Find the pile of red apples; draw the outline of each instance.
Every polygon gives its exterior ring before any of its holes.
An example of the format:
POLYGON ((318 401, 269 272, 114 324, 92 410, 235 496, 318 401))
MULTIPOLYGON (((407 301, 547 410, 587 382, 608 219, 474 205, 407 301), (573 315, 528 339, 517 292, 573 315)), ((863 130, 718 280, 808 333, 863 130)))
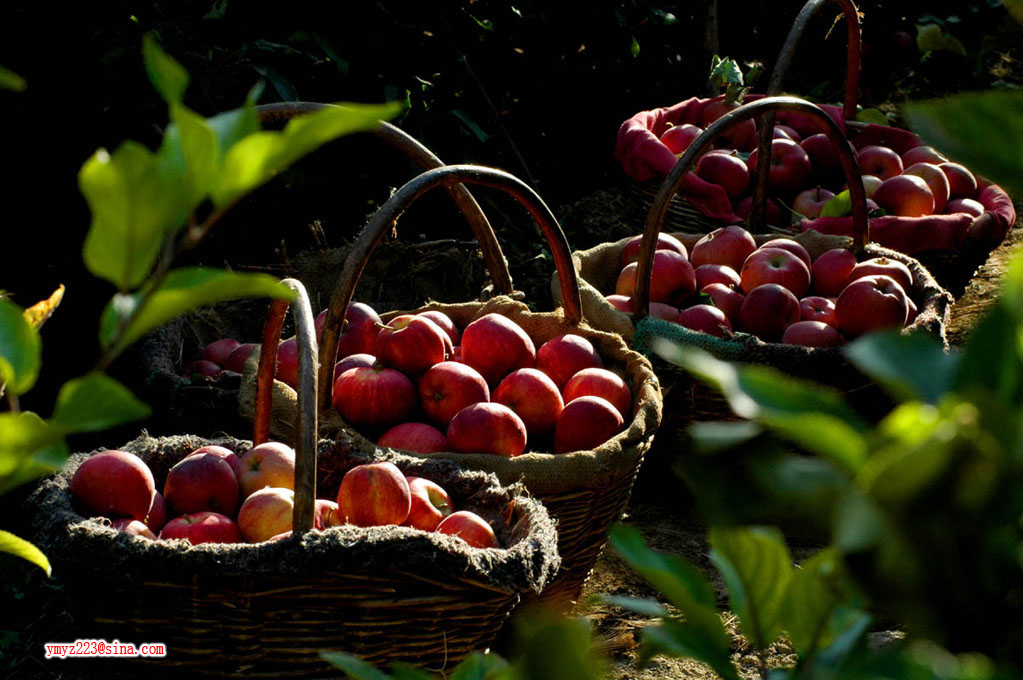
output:
MULTIPOLYGON (((295 452, 285 444, 270 442, 255 446, 240 456, 224 447, 209 444, 189 454, 168 471, 162 494, 158 492, 151 469, 135 454, 118 450, 103 451, 85 460, 72 477, 70 489, 76 507, 88 515, 107 517, 119 531, 153 540, 183 539, 194 545, 206 543, 256 543, 290 536, 293 521, 295 452)), ((492 527, 476 514, 466 510, 456 511, 448 492, 428 479, 405 475, 390 461, 358 465, 344 474, 336 500, 315 499, 314 529, 323 531, 346 524, 359 526, 400 525, 457 536, 475 547, 498 547, 492 527)))
MULTIPOLYGON (((650 315, 724 339, 739 331, 757 336, 760 340, 814 347, 834 347, 865 333, 888 328, 901 328, 913 321, 918 309, 909 294, 912 290, 912 275, 904 263, 881 257, 858 262, 852 252, 844 249, 827 250, 813 261, 804 246, 787 237, 770 240, 758 247, 750 232, 738 226, 727 226, 703 236, 688 253, 684 244, 668 234, 659 234, 650 283, 650 315)), ((624 246, 615 293, 605 298, 619 310, 631 313, 641 238, 635 237, 624 246)))

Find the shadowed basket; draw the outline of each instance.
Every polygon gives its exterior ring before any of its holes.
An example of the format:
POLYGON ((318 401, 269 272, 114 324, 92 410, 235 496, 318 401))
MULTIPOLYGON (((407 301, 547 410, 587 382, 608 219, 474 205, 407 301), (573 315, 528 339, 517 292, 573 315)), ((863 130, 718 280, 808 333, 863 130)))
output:
MULTIPOLYGON (((339 650, 359 655, 374 663, 404 662, 443 669, 489 644, 524 593, 539 591, 558 567, 555 527, 544 507, 520 487, 502 487, 494 475, 465 470, 446 461, 428 461, 362 447, 346 439, 318 440, 315 413, 316 355, 312 315, 303 290, 298 318, 301 399, 297 413, 301 428, 296 457, 296 499, 292 536, 255 544, 189 544, 183 541, 152 541, 117 532, 102 518, 85 518, 77 512, 69 492, 70 479, 89 454, 79 454, 31 496, 36 537, 53 562, 55 576, 64 581, 70 615, 81 636, 136 643, 161 642, 167 646, 166 658, 110 661, 104 672, 132 677, 157 670, 159 675, 227 677, 325 677, 332 668, 318 656, 321 650, 339 650), (356 465, 379 460, 390 460, 406 474, 434 480, 449 492, 457 507, 473 510, 492 525, 502 548, 476 549, 454 537, 397 526, 312 528, 314 494, 334 499, 344 473, 356 465)), ((211 440, 190 436, 155 438, 144 435, 122 447, 140 456, 151 467, 159 489, 173 464, 200 446, 214 443, 243 454, 253 443, 227 438, 211 440)), ((279 331, 288 303, 275 303, 267 325, 279 331)))
MULTIPOLYGON (((474 166, 451 166, 426 172, 400 189, 373 217, 354 246, 327 312, 323 335, 322 354, 329 357, 337 345, 342 312, 349 304, 361 271, 383 234, 414 200, 432 188, 456 182, 485 185, 506 191, 523 204, 540 226, 548 242, 559 275, 568 294, 563 308, 551 313, 532 313, 526 305, 501 295, 489 301, 454 304, 432 303, 406 314, 433 309, 445 312, 460 327, 488 313, 501 313, 519 324, 537 345, 565 333, 576 333, 590 340, 604 358, 607 367, 622 374, 632 390, 633 406, 623 431, 595 449, 554 455, 533 450, 511 459, 489 454, 434 453, 422 457, 453 461, 464 467, 492 472, 504 483, 523 482, 529 491, 547 507, 558 526, 558 548, 563 567, 539 598, 546 604, 564 608, 577 598, 606 541, 608 527, 624 512, 634 479, 661 418, 661 401, 659 387, 648 360, 629 349, 619 335, 596 330, 584 322, 568 245, 556 220, 541 199, 521 181, 502 171, 474 166)), ((373 445, 346 424, 330 406, 332 365, 325 361, 320 368, 320 429, 329 436, 336 433, 366 447, 373 445)), ((292 434, 288 427, 295 405, 295 391, 275 380, 271 431, 286 439, 292 434)), ((244 413, 253 414, 255 359, 250 359, 242 384, 241 402, 244 413)), ((381 315, 385 322, 402 312, 381 315)), ((264 344, 262 352, 276 351, 264 344)))

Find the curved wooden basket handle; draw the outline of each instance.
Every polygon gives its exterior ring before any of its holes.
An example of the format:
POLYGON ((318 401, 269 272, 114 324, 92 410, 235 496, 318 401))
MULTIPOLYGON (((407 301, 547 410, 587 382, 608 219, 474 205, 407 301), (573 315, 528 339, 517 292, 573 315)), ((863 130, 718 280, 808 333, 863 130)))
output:
MULTIPOLYGON (((515 290, 502 250, 493 229, 478 203, 463 184, 444 187, 467 221, 480 247, 496 293, 517 297, 521 296, 515 290)), ((443 167, 444 163, 423 144, 397 127, 385 122, 370 133, 391 145, 424 170, 443 167)), ((299 116, 330 107, 335 105, 310 102, 285 102, 256 106, 261 123, 279 125, 299 116)))
MULTIPOLYGON (((318 431, 316 407, 318 356, 314 319, 310 302, 303 284, 296 279, 286 278, 281 281, 296 293, 293 312, 297 333, 298 355, 298 404, 295 482, 295 501, 292 530, 295 534, 313 529, 317 466, 317 451, 318 431)), ((286 313, 291 303, 285 300, 273 300, 264 327, 257 378, 253 444, 258 445, 269 440, 270 423, 277 352, 286 313)))
MULTIPOLYGON (((568 242, 554 215, 541 198, 526 184, 511 174, 501 170, 475 165, 450 165, 430 170, 421 174, 404 185, 387 200, 372 217, 355 242, 347 258, 340 278, 330 300, 323 329, 321 357, 335 357, 342 321, 352 299, 359 278, 372 252, 393 224, 416 199, 435 187, 462 183, 475 184, 503 190, 519 201, 538 224, 551 250, 562 291, 565 317, 572 325, 582 322, 582 311, 578 282, 568 242)), ((324 360, 320 367, 319 384, 320 410, 329 408, 331 401, 331 378, 334 370, 333 361, 324 360)))
POLYGON ((766 97, 743 105, 729 112, 710 125, 687 149, 665 180, 651 207, 645 227, 639 256, 633 305, 635 320, 648 315, 650 284, 656 240, 672 199, 678 190, 683 178, 699 157, 728 129, 739 123, 767 112, 790 110, 809 116, 820 122, 836 151, 844 173, 848 182, 852 205, 854 247, 858 250, 866 244, 868 224, 865 191, 857 160, 840 128, 830 116, 816 105, 795 97, 766 97))

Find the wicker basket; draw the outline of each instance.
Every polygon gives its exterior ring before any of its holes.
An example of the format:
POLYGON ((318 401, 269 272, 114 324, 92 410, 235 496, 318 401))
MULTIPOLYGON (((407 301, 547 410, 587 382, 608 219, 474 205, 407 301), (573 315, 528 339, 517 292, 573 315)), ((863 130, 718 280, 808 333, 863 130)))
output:
MULTIPOLYGON (((308 301, 301 296, 304 308, 298 319, 302 398, 298 414, 303 426, 297 449, 295 527, 289 538, 254 544, 207 544, 191 546, 182 541, 152 541, 115 532, 103 518, 87 519, 76 512, 68 489, 72 475, 88 454, 79 454, 31 496, 37 540, 55 564, 54 574, 65 582, 71 617, 82 637, 137 643, 162 642, 167 646, 166 658, 129 660, 116 658, 103 671, 135 677, 142 673, 223 677, 324 677, 331 669, 319 656, 320 650, 344 650, 376 663, 407 662, 441 669, 488 645, 523 594, 541 589, 558 565, 555 528, 546 510, 519 487, 502 487, 493 475, 465 470, 445 461, 426 461, 357 445, 345 439, 317 442, 315 410, 315 344, 308 301), (312 532, 314 487, 321 496, 333 498, 347 469, 381 458, 395 463, 403 472, 435 480, 449 492, 458 506, 476 511, 491 523, 503 548, 479 550, 454 537, 397 526, 360 528, 348 525, 312 532)), ((159 485, 176 462, 199 446, 214 443, 242 453, 253 444, 229 438, 210 440, 189 436, 154 438, 145 435, 123 447, 148 462, 159 485)), ((271 318, 282 322, 283 309, 277 304, 271 318)))
MULTIPOLYGON (((595 330, 584 323, 568 245, 558 224, 542 200, 523 183, 505 172, 473 166, 451 166, 424 173, 397 192, 372 218, 353 249, 331 303, 324 328, 322 350, 328 357, 337 343, 339 310, 346 309, 362 269, 385 230, 414 200, 431 188, 454 182, 477 183, 505 190, 519 200, 539 223, 548 242, 565 289, 571 291, 562 309, 551 313, 533 313, 523 304, 501 295, 485 303, 430 304, 415 311, 434 309, 447 313, 460 327, 490 312, 504 314, 520 325, 537 344, 570 331, 590 339, 607 364, 623 373, 633 392, 633 412, 623 431, 594 450, 560 454, 532 452, 510 459, 488 454, 437 453, 423 457, 455 461, 468 468, 494 472, 503 483, 522 481, 532 494, 546 505, 558 524, 558 547, 562 560, 562 569, 539 598, 546 604, 563 608, 576 599, 606 540, 608 527, 624 512, 634 479, 660 420, 661 402, 659 387, 648 360, 627 348, 620 336, 595 330)), ((320 428, 326 434, 337 433, 366 447, 372 444, 348 427, 330 405, 330 378, 333 367, 326 361, 320 370, 320 428)), ((295 392, 281 382, 275 382, 271 431, 286 438, 292 434, 286 427, 294 410, 295 392)), ((252 414, 255 359, 250 359, 242 384, 242 408, 252 414)), ((386 321, 400 312, 382 315, 386 321)), ((264 345, 263 352, 275 351, 264 345)))

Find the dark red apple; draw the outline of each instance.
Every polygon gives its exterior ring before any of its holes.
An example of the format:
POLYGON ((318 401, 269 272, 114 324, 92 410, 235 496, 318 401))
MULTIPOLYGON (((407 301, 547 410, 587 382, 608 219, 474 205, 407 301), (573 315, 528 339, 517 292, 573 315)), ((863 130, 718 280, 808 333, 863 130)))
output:
POLYGON ((516 413, 506 406, 496 403, 477 403, 462 409, 452 419, 447 428, 447 439, 453 451, 464 453, 488 453, 508 457, 518 456, 525 451, 527 436, 526 426, 516 413))
POLYGON ((822 209, 828 201, 834 198, 835 194, 829 190, 818 187, 800 192, 793 201, 792 209, 808 219, 815 219, 819 217, 822 209))
POLYGON ((927 163, 936 165, 949 160, 932 146, 925 145, 921 145, 908 150, 900 156, 904 167, 909 167, 917 163, 927 163))
POLYGON ((164 526, 159 535, 161 540, 183 539, 194 545, 206 543, 241 543, 242 539, 238 526, 232 519, 216 512, 206 511, 197 513, 184 515, 171 520, 164 526))
MULTIPOLYGON (((679 310, 674 306, 656 302, 649 302, 649 314, 654 317, 670 321, 674 321, 677 317, 679 310)), ((623 295, 609 295, 604 298, 621 311, 632 314, 633 310, 631 298, 623 295)))
POLYGON ((154 501, 149 513, 144 522, 153 532, 158 533, 166 523, 168 516, 166 503, 161 493, 156 492, 154 496, 154 501))
MULTIPOLYGON (((722 133, 720 140, 730 148, 746 151, 755 143, 757 131, 756 123, 750 118, 735 125, 722 133)), ((706 105, 701 114, 700 125, 705 129, 712 123, 725 114, 739 106, 737 102, 727 103, 723 98, 706 105)))
POLYGON ((745 298, 739 291, 719 283, 707 285, 701 292, 710 296, 712 303, 723 312, 733 326, 737 320, 739 311, 745 298))
POLYGON ((620 431, 625 423, 619 410, 607 400, 596 396, 582 396, 574 399, 566 404, 555 426, 554 443, 554 452, 558 454, 582 450, 591 450, 597 448, 620 431))
POLYGON ((811 296, 800 299, 800 307, 801 313, 800 317, 802 321, 817 321, 835 326, 834 302, 828 298, 817 296, 811 296))
POLYGON ((765 284, 774 283, 785 287, 798 297, 805 294, 810 284, 810 269, 798 256, 787 250, 780 248, 766 247, 757 250, 747 258, 740 273, 742 290, 747 293, 747 302, 750 291, 765 284))
POLYGON ((901 328, 905 325, 909 311, 906 295, 901 286, 892 278, 882 275, 872 275, 852 281, 843 291, 836 302, 836 319, 839 330, 848 338, 854 338, 866 333, 889 328, 901 328))
POLYGON ((683 154, 693 141, 703 133, 703 128, 690 124, 684 124, 671 126, 660 136, 660 141, 673 153, 677 155, 683 154))
POLYGON ((599 353, 590 341, 580 335, 571 333, 558 336, 544 343, 537 351, 536 368, 548 375, 560 391, 568 380, 576 373, 584 368, 597 367, 603 367, 604 363, 599 353))
POLYGON ((733 225, 717 229, 703 236, 693 247, 690 257, 691 264, 695 267, 707 264, 716 264, 729 266, 736 271, 740 271, 746 258, 757 249, 756 242, 748 231, 737 225, 733 225))
POLYGON ((243 373, 245 364, 252 352, 258 346, 254 343, 243 343, 236 348, 229 356, 223 365, 223 368, 238 373, 243 373))
POLYGON ((446 361, 433 366, 420 377, 418 384, 418 390, 421 406, 427 417, 445 427, 458 411, 474 403, 490 401, 490 392, 488 384, 481 374, 471 367, 460 362, 446 361))
POLYGON ((873 196, 873 200, 890 215, 896 215, 904 217, 916 217, 933 214, 935 206, 935 198, 927 182, 920 177, 913 175, 897 175, 884 180, 873 196))
POLYGON ((698 304, 682 310, 677 320, 678 324, 689 329, 706 333, 716 337, 727 337, 732 328, 731 324, 726 315, 722 310, 714 306, 703 304, 698 304))
POLYGON ((946 206, 946 214, 962 213, 966 213, 975 217, 979 217, 984 214, 985 210, 984 206, 980 202, 970 198, 958 198, 950 200, 946 206))
MULTIPOLYGON (((681 255, 673 251, 661 250, 655 252, 650 285, 650 301, 676 305, 692 296, 696 290, 696 280, 693 265, 681 255)), ((616 286, 616 294, 632 297, 634 295, 636 274, 638 270, 638 263, 634 262, 621 269, 616 286)))
MULTIPOLYGON (((777 202, 769 197, 766 202, 766 223, 772 225, 781 225, 783 222, 783 213, 777 202)), ((753 201, 753 196, 747 196, 739 201, 735 206, 734 213, 744 221, 748 219, 752 211, 753 201)))
POLYGON ((128 517, 142 521, 147 517, 152 507, 156 490, 153 476, 148 466, 135 454, 117 450, 109 450, 95 454, 84 461, 75 472, 70 483, 70 492, 77 503, 93 514, 111 517, 128 517))
MULTIPOLYGON (((792 195, 805 188, 812 172, 810 159, 806 151, 797 143, 788 139, 772 139, 771 160, 767 183, 768 189, 772 194, 792 195)), ((747 166, 751 174, 755 174, 758 155, 758 150, 754 149, 747 161, 747 166)))
POLYGON ((336 363, 334 371, 333 380, 336 380, 341 374, 350 369, 360 367, 373 367, 377 362, 376 357, 370 354, 362 353, 347 356, 336 363))
POLYGON ((493 401, 505 405, 520 417, 525 426, 529 436, 538 436, 546 434, 552 430, 564 405, 560 389, 551 377, 537 369, 525 368, 514 371, 504 378, 494 391, 493 401))
POLYGON ((950 189, 949 198, 973 198, 977 195, 978 186, 976 178, 970 170, 964 166, 960 164, 952 162, 943 162, 937 166, 944 171, 949 181, 950 189))
POLYGON ((851 251, 841 248, 826 251, 813 262, 811 269, 812 288, 813 292, 822 297, 834 297, 840 294, 849 281, 851 272, 857 263, 856 257, 851 251))
POLYGON ((346 422, 356 427, 386 428, 405 420, 415 407, 417 402, 416 388, 408 377, 397 370, 380 366, 367 368, 354 368, 343 373, 334 383, 332 393, 332 404, 346 422))
POLYGON ((276 367, 276 379, 287 384, 293 388, 297 387, 298 363, 298 351, 297 340, 294 336, 278 344, 276 367))
POLYGON ((536 358, 536 351, 533 342, 523 329, 511 319, 496 313, 489 313, 475 320, 463 329, 461 349, 462 361, 478 371, 490 385, 495 385, 508 373, 519 368, 534 367, 536 358))
POLYGON ((385 432, 377 441, 377 446, 397 448, 424 454, 445 451, 448 447, 445 435, 433 426, 423 423, 410 422, 396 425, 385 432))
POLYGON ((563 396, 565 404, 583 396, 593 396, 600 397, 608 401, 617 409, 624 419, 628 419, 632 411, 632 394, 628 385, 621 376, 607 369, 599 368, 589 368, 579 372, 570 379, 563 390, 563 396))
POLYGON ((838 347, 845 343, 842 336, 834 326, 820 321, 810 320, 801 320, 787 327, 782 337, 782 343, 799 345, 809 347, 838 347))
POLYGON ((756 335, 763 340, 771 342, 779 340, 788 326, 800 320, 800 308, 798 299, 790 290, 777 284, 769 283, 755 288, 747 294, 739 313, 738 326, 740 330, 756 335))
POLYGON ((695 172, 697 176, 708 182, 721 186, 732 201, 737 200, 748 188, 750 180, 750 173, 744 161, 735 155, 724 153, 707 153, 699 159, 696 165, 695 172))
POLYGON ((429 310, 418 314, 429 319, 439 326, 449 337, 453 346, 457 346, 460 341, 461 333, 451 318, 446 314, 438 310, 429 310))
POLYGON ((902 174, 903 168, 902 159, 896 152, 887 147, 879 145, 871 145, 860 149, 857 155, 857 159, 861 174, 875 176, 883 180, 902 174))
POLYGON ((411 509, 411 492, 406 478, 394 464, 389 462, 377 462, 355 466, 344 475, 338 492, 337 501, 341 517, 348 523, 364 527, 394 524, 399 525, 405 522, 411 509))
POLYGON ((442 521, 454 511, 454 505, 449 494, 438 484, 430 480, 415 476, 408 476, 407 480, 409 485, 411 497, 411 505, 409 514, 404 525, 430 532, 435 530, 442 521))
MULTIPOLYGON (((629 264, 638 260, 640 250, 643 238, 642 236, 636 236, 631 239, 623 246, 620 257, 620 266, 624 267, 629 264)), ((688 259, 688 252, 683 243, 671 235, 663 233, 659 233, 657 239, 655 250, 673 250, 688 259)))
POLYGON ((821 182, 830 186, 842 176, 842 171, 838 156, 833 144, 823 132, 803 138, 799 143, 810 159, 814 176, 821 182))
POLYGON ((223 338, 207 345, 203 350, 201 354, 201 359, 212 362, 223 368, 232 352, 239 347, 240 343, 235 338, 223 338))
POLYGON ((788 251, 800 258, 809 269, 812 265, 811 257, 805 247, 795 240, 788 238, 776 238, 763 243, 759 249, 774 248, 780 248, 788 251))
POLYGON ((213 362, 206 360, 197 360, 186 365, 182 371, 182 375, 187 378, 191 378, 197 375, 214 380, 218 380, 223 372, 221 366, 213 362))
POLYGON ((477 515, 469 511, 457 511, 442 520, 435 529, 438 533, 455 536, 461 539, 474 548, 498 548, 499 544, 493 530, 487 522, 477 515))
POLYGON ((936 165, 928 163, 916 163, 906 168, 903 174, 918 176, 925 180, 931 190, 934 200, 934 206, 933 213, 943 213, 946 207, 950 191, 950 187, 947 176, 943 170, 936 165))
POLYGON ((712 283, 720 283, 733 288, 738 288, 741 284, 741 280, 739 274, 733 269, 726 265, 722 265, 708 264, 697 267, 695 271, 697 287, 697 290, 701 291, 712 283))
POLYGON ((908 267, 901 262, 884 257, 878 257, 866 260, 857 264, 850 273, 850 282, 866 276, 879 275, 885 275, 896 281, 907 294, 913 289, 913 282, 912 275, 908 267))
POLYGON ((195 450, 189 455, 192 456, 199 454, 210 453, 222 459, 231 467, 232 471, 237 472, 240 462, 240 458, 236 453, 225 447, 214 445, 207 445, 195 450))
POLYGON ((397 316, 381 329, 375 340, 373 353, 382 364, 411 375, 418 375, 434 365, 443 361, 448 353, 446 347, 450 340, 442 329, 426 317, 406 314, 397 316))
POLYGON ((338 342, 337 359, 360 353, 373 353, 376 338, 380 330, 381 318, 373 308, 363 303, 353 302, 348 305, 338 342))
POLYGON ((233 516, 238 509, 239 499, 239 487, 234 469, 222 458, 211 452, 202 452, 189 455, 173 466, 168 473, 163 490, 163 495, 167 503, 180 514, 214 511, 227 516, 233 516))

